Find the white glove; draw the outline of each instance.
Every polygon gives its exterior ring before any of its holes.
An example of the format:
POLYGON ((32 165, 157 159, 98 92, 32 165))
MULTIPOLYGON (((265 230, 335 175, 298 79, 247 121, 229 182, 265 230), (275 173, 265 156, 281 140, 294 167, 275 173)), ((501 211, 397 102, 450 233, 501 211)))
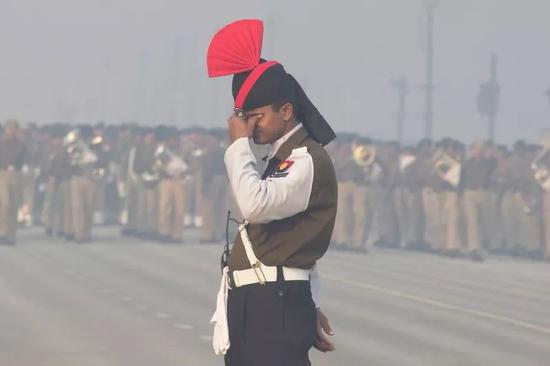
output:
POLYGON ((224 267, 219 291, 217 297, 216 310, 209 323, 214 324, 213 339, 213 348, 216 355, 225 355, 230 347, 228 323, 227 318, 227 302, 229 286, 228 281, 228 266, 224 267))

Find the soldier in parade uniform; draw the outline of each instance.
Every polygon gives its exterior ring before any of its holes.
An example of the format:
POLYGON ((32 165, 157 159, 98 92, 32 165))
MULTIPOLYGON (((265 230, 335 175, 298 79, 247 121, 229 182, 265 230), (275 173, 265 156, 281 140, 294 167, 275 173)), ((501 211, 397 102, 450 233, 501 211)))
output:
POLYGON ((383 166, 384 176, 374 182, 376 221, 376 228, 379 238, 375 244, 384 247, 397 248, 400 246, 401 236, 395 202, 395 192, 398 181, 399 173, 399 147, 397 143, 393 142, 378 144, 377 151, 378 162, 382 168, 383 166))
POLYGON ((25 129, 21 131, 21 140, 27 142, 25 147, 26 153, 25 163, 21 169, 21 175, 20 179, 21 185, 21 200, 18 212, 18 223, 25 227, 30 227, 34 224, 35 218, 34 214, 35 210, 35 196, 38 178, 40 174, 40 170, 44 156, 43 138, 41 133, 34 123, 30 123, 25 129))
POLYGON ((369 248, 369 239, 373 225, 377 212, 377 195, 376 185, 380 184, 384 181, 386 174, 385 168, 377 157, 376 149, 372 141, 367 138, 362 138, 357 140, 352 148, 353 159, 355 166, 353 196, 353 220, 351 249, 360 253, 367 253, 369 248))
POLYGON ((74 240, 78 243, 83 243, 90 242, 96 201, 96 183, 93 176, 96 175, 96 164, 98 161, 98 157, 91 149, 90 145, 94 137, 92 127, 84 124, 77 130, 71 132, 66 138, 70 137, 71 133, 75 133, 74 141, 67 141, 67 147, 71 162, 72 175, 71 182, 71 198, 73 229, 74 240))
POLYGON ((430 141, 424 141, 424 153, 421 157, 420 168, 421 173, 425 180, 422 192, 422 198, 424 210, 426 217, 425 239, 431 251, 438 252, 442 251, 442 243, 444 242, 443 225, 443 210, 442 187, 443 183, 441 177, 437 174, 434 156, 443 150, 443 143, 434 144, 430 141))
POLYGON ((159 199, 158 214, 158 225, 159 241, 169 243, 180 243, 182 239, 184 222, 185 208, 184 182, 187 165, 179 153, 181 150, 180 146, 179 135, 171 133, 170 137, 160 143, 155 153, 155 157, 159 168, 160 180, 158 188, 159 199))
POLYGON ((17 215, 21 199, 20 183, 21 175, 21 169, 25 161, 25 144, 20 140, 19 133, 19 124, 17 120, 12 119, 7 121, 5 125, 3 134, 0 140, 0 244, 15 245, 17 226, 17 215))
POLYGON ((333 156, 336 175, 338 180, 338 202, 337 213, 333 235, 334 248, 340 250, 346 250, 350 249, 353 241, 353 232, 354 214, 353 210, 354 198, 354 176, 357 170, 356 164, 353 160, 352 153, 352 143, 350 139, 340 138, 335 143, 333 156))
POLYGON ((437 253, 452 256, 460 256, 462 251, 460 238, 459 225, 460 219, 459 192, 462 152, 462 146, 456 141, 445 139, 438 143, 433 153, 428 171, 428 181, 423 196, 427 222, 426 237, 433 251, 437 253))
POLYGON ((139 132, 138 127, 130 128, 127 135, 123 137, 119 136, 118 150, 117 155, 120 156, 120 164, 118 184, 119 195, 121 198, 121 213, 120 222, 123 226, 122 235, 134 236, 138 234, 139 230, 138 210, 139 194, 140 178, 134 169, 134 164, 139 136, 139 132))
POLYGON ((62 144, 64 134, 62 129, 56 127, 51 133, 50 148, 50 152, 48 161, 45 167, 46 190, 43 211, 43 222, 47 236, 53 235, 66 237, 70 239, 73 234, 72 223, 72 217, 70 201, 70 192, 71 166, 70 157, 66 149, 62 144))
POLYGON ((157 200, 159 176, 156 166, 155 152, 157 148, 157 141, 155 131, 149 127, 142 130, 140 138, 135 150, 132 167, 134 172, 138 178, 138 184, 136 185, 137 193, 137 216, 136 218, 138 231, 135 234, 139 237, 146 239, 156 239, 158 234, 157 225, 157 200))
POLYGON ((483 141, 476 141, 470 146, 469 157, 464 163, 462 169, 461 185, 463 190, 463 201, 466 230, 466 236, 469 253, 472 259, 476 261, 483 261, 482 249, 486 248, 489 236, 487 229, 491 222, 489 209, 491 202, 491 198, 489 194, 489 189, 493 172, 496 167, 496 163, 494 159, 490 157, 483 156, 483 151, 485 147, 483 141))
POLYGON ((215 316, 216 322, 228 322, 228 343, 215 332, 213 342, 217 352, 225 353, 225 365, 309 365, 308 351, 315 344, 323 350, 331 350, 332 346, 316 326, 320 321, 310 286, 311 270, 328 248, 336 215, 337 195, 337 183, 331 160, 323 147, 335 137, 333 131, 308 98, 296 80, 277 62, 260 60, 260 52, 263 24, 255 20, 244 20, 230 24, 217 33, 209 47, 208 66, 210 76, 233 75, 233 93, 236 111, 229 119, 230 145, 225 154, 225 162, 231 187, 245 221, 241 226, 224 273, 228 271, 231 284, 227 299, 227 319, 223 309, 218 308, 215 316), (224 63, 234 41, 249 32, 255 33, 248 45, 256 50, 243 69, 224 63), (272 144, 272 149, 268 156, 268 166, 262 176, 255 170, 256 160, 250 148, 249 137, 259 144, 272 144), (284 316, 266 316, 266 314, 284 314, 284 316))
POLYGON ((403 149, 399 157, 399 173, 395 195, 395 198, 399 221, 399 229, 401 236, 401 248, 424 250, 425 214, 422 202, 422 189, 425 183, 425 178, 421 171, 421 165, 423 161, 422 151, 421 147, 415 148, 409 147, 403 149))
POLYGON ((489 191, 490 197, 490 205, 489 209, 491 211, 489 227, 487 229, 489 236, 488 251, 500 254, 505 252, 507 237, 505 228, 506 226, 504 205, 510 192, 511 188, 508 171, 509 167, 507 162, 509 153, 505 146, 497 146, 494 150, 495 168, 491 174, 489 191))

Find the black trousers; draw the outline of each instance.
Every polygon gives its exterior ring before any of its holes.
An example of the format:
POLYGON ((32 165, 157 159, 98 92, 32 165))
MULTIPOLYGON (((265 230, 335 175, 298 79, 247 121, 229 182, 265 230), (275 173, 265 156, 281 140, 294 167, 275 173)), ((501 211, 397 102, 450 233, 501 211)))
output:
POLYGON ((312 346, 316 333, 316 308, 312 299, 309 281, 284 281, 281 268, 278 268, 278 281, 269 283, 265 285, 253 284, 230 290, 228 298, 228 322, 231 347, 225 357, 225 366, 311 366, 308 353, 312 346))

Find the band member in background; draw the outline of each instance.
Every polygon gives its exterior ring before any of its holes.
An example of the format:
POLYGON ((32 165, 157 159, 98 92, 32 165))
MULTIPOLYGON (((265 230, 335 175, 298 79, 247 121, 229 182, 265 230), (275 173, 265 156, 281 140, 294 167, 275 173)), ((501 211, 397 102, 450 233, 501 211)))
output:
POLYGON ((11 119, 6 122, 3 134, 0 140, 0 244, 9 245, 15 245, 17 226, 17 215, 21 199, 20 181, 21 179, 21 169, 24 163, 25 157, 25 147, 19 136, 19 124, 17 120, 11 119))

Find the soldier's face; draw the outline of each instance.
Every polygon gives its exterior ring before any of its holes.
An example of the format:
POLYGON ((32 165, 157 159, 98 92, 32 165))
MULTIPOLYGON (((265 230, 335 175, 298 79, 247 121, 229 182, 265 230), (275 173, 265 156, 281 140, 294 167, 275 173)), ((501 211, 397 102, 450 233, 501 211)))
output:
POLYGON ((253 139, 256 144, 266 144, 273 143, 283 136, 287 130, 288 122, 285 118, 285 114, 283 110, 284 106, 279 111, 274 111, 271 105, 262 107, 249 111, 248 110, 249 124, 254 118, 256 125, 253 134, 253 139))

